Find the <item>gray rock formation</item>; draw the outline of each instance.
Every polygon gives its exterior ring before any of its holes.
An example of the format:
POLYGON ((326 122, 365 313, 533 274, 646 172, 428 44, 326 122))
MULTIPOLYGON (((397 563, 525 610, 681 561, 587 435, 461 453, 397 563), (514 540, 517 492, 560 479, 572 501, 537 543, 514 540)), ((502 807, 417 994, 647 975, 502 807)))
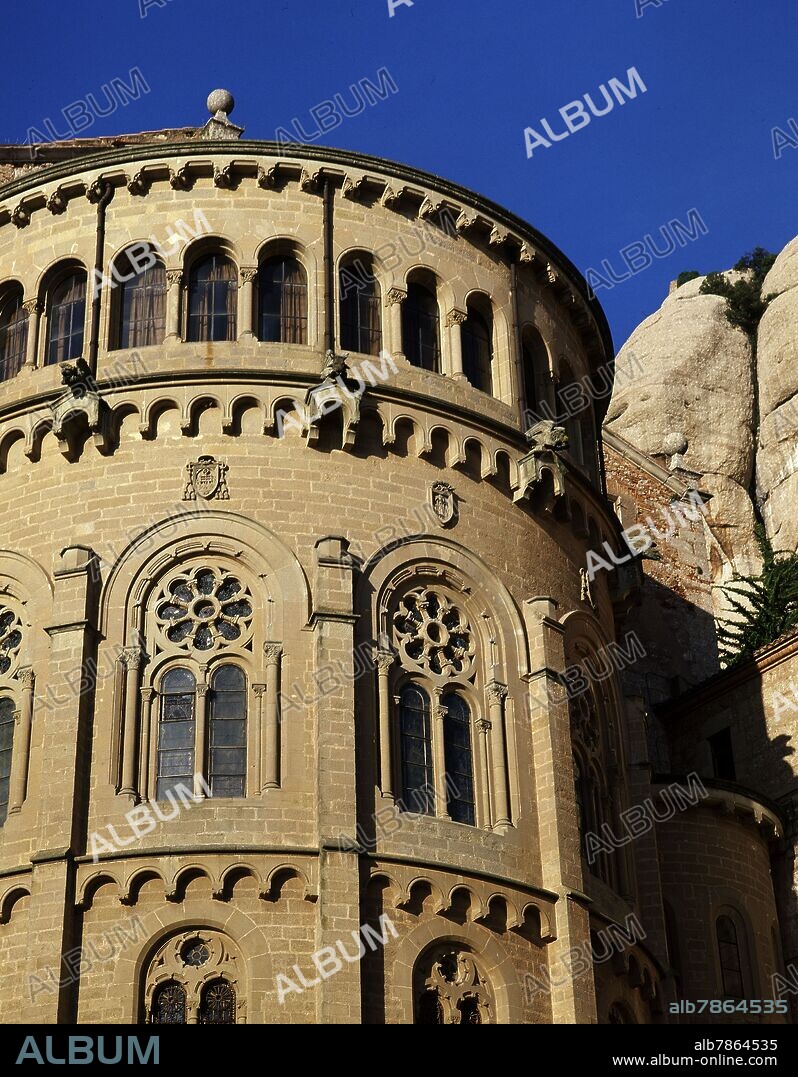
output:
POLYGON ((798 548, 798 237, 784 248, 764 282, 763 294, 775 294, 759 326, 757 372, 760 424, 756 462, 757 474, 757 496, 768 533, 775 550, 792 551, 798 548))
POLYGON ((633 379, 625 378, 615 388, 604 424, 672 470, 701 476, 696 484, 712 494, 707 521, 711 532, 714 582, 726 582, 734 571, 747 572, 758 569, 759 559, 753 534, 754 514, 749 491, 754 470, 754 394, 752 350, 746 335, 727 321, 725 298, 699 294, 702 277, 675 290, 655 313, 637 328, 618 355, 619 367, 641 370, 633 379))

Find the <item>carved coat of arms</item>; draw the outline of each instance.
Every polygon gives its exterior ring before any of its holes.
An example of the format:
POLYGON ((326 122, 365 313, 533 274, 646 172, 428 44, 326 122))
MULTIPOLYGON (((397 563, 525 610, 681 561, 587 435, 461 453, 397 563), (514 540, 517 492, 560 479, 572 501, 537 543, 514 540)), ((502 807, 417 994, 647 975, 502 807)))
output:
POLYGON ((186 481, 182 500, 195 500, 199 497, 204 500, 209 500, 215 497, 221 500, 229 500, 229 492, 226 477, 228 465, 210 456, 200 456, 196 462, 191 462, 186 465, 186 481))
POLYGON ((430 485, 430 500, 432 508, 439 522, 444 526, 449 526, 456 518, 456 499, 453 487, 444 481, 436 481, 430 485))

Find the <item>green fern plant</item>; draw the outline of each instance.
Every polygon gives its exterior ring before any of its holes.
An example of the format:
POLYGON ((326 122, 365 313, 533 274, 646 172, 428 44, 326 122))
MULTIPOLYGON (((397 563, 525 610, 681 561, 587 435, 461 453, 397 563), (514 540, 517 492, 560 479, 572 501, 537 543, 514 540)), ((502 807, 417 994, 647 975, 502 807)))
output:
POLYGON ((721 665, 728 669, 753 656, 754 652, 772 642, 798 624, 798 552, 776 556, 762 526, 758 524, 755 528, 756 538, 762 553, 763 565, 761 573, 755 576, 736 575, 732 583, 723 588, 730 608, 735 616, 718 625, 718 637, 721 665))

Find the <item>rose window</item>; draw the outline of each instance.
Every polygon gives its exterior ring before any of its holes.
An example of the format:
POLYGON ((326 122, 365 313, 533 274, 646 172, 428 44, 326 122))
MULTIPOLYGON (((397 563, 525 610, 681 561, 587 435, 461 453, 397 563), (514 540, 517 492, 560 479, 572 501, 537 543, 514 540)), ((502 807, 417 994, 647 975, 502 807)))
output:
POLYGON ((242 643, 249 634, 253 612, 252 598, 248 589, 234 574, 209 567, 201 567, 190 573, 178 576, 169 583, 156 606, 156 613, 162 632, 170 643, 200 651, 210 651, 222 647, 228 643, 242 643))
POLYGON ((475 647, 471 628, 463 612, 444 595, 434 590, 424 588, 413 591, 404 597, 394 618, 394 625, 400 648, 405 658, 431 673, 446 677, 451 677, 467 673, 471 668, 475 647))
POLYGON ((22 637, 21 624, 17 616, 8 608, 0 607, 0 675, 8 673, 22 643, 22 637))
POLYGON ((208 962, 210 958, 210 952, 209 948, 203 941, 194 939, 188 942, 183 948, 181 955, 184 964, 195 967, 200 967, 208 962))

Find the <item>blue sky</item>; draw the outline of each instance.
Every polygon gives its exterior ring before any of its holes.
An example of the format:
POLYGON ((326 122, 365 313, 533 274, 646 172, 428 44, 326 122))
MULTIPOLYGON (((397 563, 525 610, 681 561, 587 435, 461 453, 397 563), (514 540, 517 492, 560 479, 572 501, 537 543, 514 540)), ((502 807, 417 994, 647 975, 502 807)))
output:
POLYGON ((798 233, 795 203, 798 149, 788 146, 774 159, 772 129, 779 126, 798 143, 798 92, 794 83, 797 5, 790 0, 649 0, 638 14, 641 0, 418 0, 389 16, 389 0, 163 0, 163 7, 146 0, 84 1, 76 7, 51 0, 28 0, 19 8, 27 30, 6 53, 1 76, 8 104, 0 122, 0 142, 21 142, 47 118, 64 133, 63 109, 91 94, 103 104, 102 86, 138 67, 150 90, 79 133, 86 136, 204 123, 206 93, 219 85, 233 90, 237 103, 234 119, 246 127, 246 137, 270 139, 295 117, 312 130, 311 108, 386 67, 399 91, 318 139, 319 143, 385 156, 443 175, 507 206, 550 237, 584 273, 608 260, 619 277, 624 266, 619 251, 649 234, 664 248, 660 227, 696 208, 708 232, 611 289, 598 288, 618 349, 638 322, 657 308, 679 271, 724 269, 757 244, 777 251, 798 233), (546 119, 555 133, 566 131, 558 110, 588 93, 602 106, 601 85, 635 67, 647 91, 528 159, 523 130, 546 119))

